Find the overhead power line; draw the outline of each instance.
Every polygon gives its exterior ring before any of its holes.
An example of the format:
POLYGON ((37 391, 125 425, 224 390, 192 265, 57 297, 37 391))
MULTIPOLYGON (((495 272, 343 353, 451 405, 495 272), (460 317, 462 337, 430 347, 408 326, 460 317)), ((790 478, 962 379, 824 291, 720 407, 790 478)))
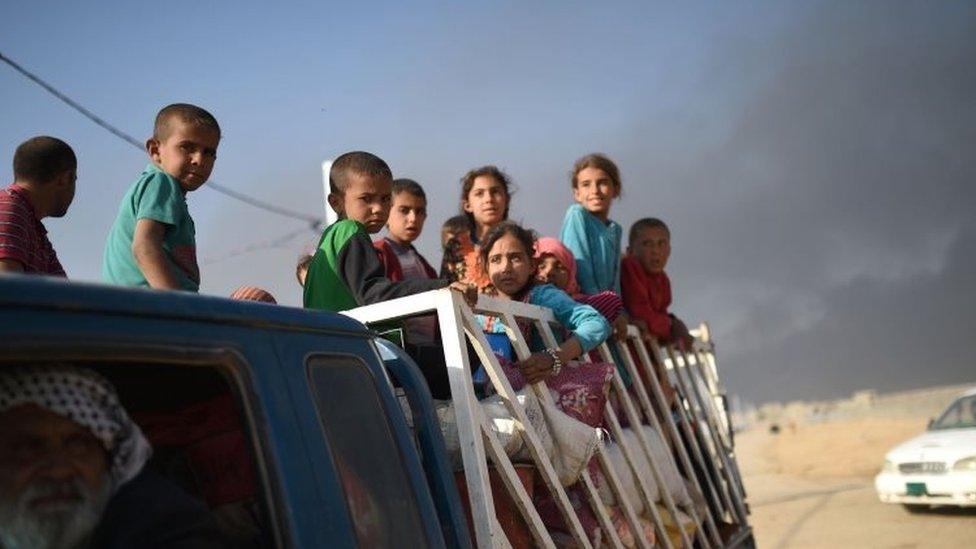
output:
POLYGON ((308 227, 289 232, 282 235, 261 241, 252 243, 229 251, 219 256, 203 258, 202 265, 211 265, 217 263, 256 251, 279 248, 296 238, 303 235, 308 234, 314 229, 308 227))
MULTIPOLYGON (((96 124, 139 150, 144 150, 144 144, 132 136, 109 123, 39 77, 4 55, 0 51, 0 59, 20 74, 38 85, 58 99, 96 124)), ((272 204, 226 187, 211 180, 206 187, 239 201, 266 211, 305 222, 313 230, 321 227, 325 220, 321 218, 272 204)))

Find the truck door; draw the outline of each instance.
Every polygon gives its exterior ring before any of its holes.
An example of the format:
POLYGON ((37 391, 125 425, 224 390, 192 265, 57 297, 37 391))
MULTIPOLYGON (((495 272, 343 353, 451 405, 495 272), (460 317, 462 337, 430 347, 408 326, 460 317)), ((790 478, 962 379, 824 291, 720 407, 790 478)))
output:
POLYGON ((346 508, 357 545, 365 547, 444 547, 444 540, 422 468, 401 411, 375 349, 366 337, 295 334, 281 334, 276 343, 309 452, 323 499, 323 507, 342 505, 346 508))

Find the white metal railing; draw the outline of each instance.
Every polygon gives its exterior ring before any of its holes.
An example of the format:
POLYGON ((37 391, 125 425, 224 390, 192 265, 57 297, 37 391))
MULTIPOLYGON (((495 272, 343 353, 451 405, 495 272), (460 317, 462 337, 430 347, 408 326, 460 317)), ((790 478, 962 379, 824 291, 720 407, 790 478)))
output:
MULTIPOLYGON (((631 327, 625 344, 614 342, 601 344, 597 351, 601 360, 615 363, 614 353, 633 380, 630 392, 617 374, 613 376, 611 391, 632 428, 646 423, 671 449, 666 458, 684 473, 693 501, 708 499, 707 512, 700 514, 693 503, 682 509, 694 524, 694 534, 687 533, 648 439, 642 428, 634 428, 637 444, 630 443, 611 404, 606 405, 604 421, 634 477, 645 512, 653 524, 658 546, 672 548, 665 523, 665 512, 677 528, 681 545, 690 548, 696 540, 701 547, 723 546, 717 524, 724 521, 746 526, 746 514, 741 485, 724 419, 714 401, 720 387, 710 342, 697 340, 694 352, 684 353, 669 347, 667 361, 656 344, 645 345, 635 327, 631 327), (637 465, 640 455, 648 461, 664 508, 661 513, 637 465), (665 399, 664 388, 677 387, 681 396, 672 408, 665 399)), ((556 546, 475 396, 466 342, 471 344, 508 412, 524 427, 523 437, 540 476, 552 495, 566 526, 579 548, 592 546, 545 450, 475 318, 475 312, 499 317, 519 360, 529 357, 530 350, 516 320, 531 321, 547 347, 557 345, 551 326, 557 322, 550 310, 519 302, 481 296, 473 311, 455 291, 437 290, 354 309, 343 313, 367 324, 427 313, 436 313, 447 368, 477 546, 482 548, 511 546, 496 517, 487 468, 488 460, 496 467, 506 489, 529 528, 535 544, 544 548, 556 546)), ((599 445, 594 456, 639 548, 655 545, 643 536, 643 527, 603 443, 599 445)), ((578 479, 609 546, 625 547, 592 478, 586 469, 578 479)), ((542 402, 553 403, 544 381, 531 386, 534 395, 542 402)))
MULTIPOLYGON (((686 405, 683 410, 689 415, 689 422, 693 422, 701 427, 699 431, 703 440, 698 442, 714 466, 713 479, 721 494, 727 510, 735 522, 745 525, 747 518, 747 512, 741 475, 734 457, 734 449, 731 443, 731 434, 727 428, 727 423, 720 424, 715 404, 716 400, 711 393, 705 395, 703 389, 705 377, 702 372, 704 363, 714 364, 714 355, 710 352, 703 353, 693 350, 686 352, 667 345, 666 349, 667 357, 661 363, 665 365, 686 398, 686 405)), ((660 353, 658 346, 650 345, 653 351, 660 353)))

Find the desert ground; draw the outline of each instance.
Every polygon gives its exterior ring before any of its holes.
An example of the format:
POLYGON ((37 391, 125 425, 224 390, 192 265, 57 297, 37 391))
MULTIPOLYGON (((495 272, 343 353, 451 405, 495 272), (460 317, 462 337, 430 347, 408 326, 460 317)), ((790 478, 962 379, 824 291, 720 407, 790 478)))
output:
POLYGON ((762 415, 736 437, 737 454, 752 513, 750 518, 758 548, 907 548, 976 547, 976 510, 938 509, 919 514, 910 514, 899 505, 882 504, 875 495, 873 478, 880 468, 885 453, 895 445, 922 432, 929 417, 933 416, 966 386, 915 391, 883 396, 861 394, 842 402, 788 405, 762 415), (769 427, 774 423, 781 428, 778 434, 771 433, 769 427))

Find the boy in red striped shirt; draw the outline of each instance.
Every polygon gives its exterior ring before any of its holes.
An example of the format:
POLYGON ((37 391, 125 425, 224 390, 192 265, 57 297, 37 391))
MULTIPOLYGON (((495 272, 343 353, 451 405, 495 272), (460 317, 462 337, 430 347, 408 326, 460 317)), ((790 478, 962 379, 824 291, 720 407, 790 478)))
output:
POLYGON ((77 176, 77 159, 72 149, 63 141, 54 137, 38 136, 23 142, 16 150, 14 157, 14 183, 0 191, 0 273, 7 272, 66 277, 66 275, 48 238, 46 229, 40 221, 46 217, 63 217, 73 201, 77 176))

